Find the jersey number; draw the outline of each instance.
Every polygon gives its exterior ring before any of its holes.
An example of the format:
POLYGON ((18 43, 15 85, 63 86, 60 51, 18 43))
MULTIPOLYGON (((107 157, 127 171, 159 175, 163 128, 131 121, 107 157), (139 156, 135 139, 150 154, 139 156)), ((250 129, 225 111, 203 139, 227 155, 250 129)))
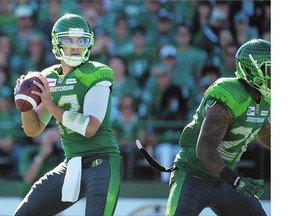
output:
POLYGON ((71 108, 70 107, 70 111, 78 112, 78 111, 80 108, 79 101, 78 103, 77 95, 75 94, 71 95, 65 95, 61 96, 61 97, 58 102, 58 106, 61 107, 62 107, 66 104, 70 104, 71 108))
POLYGON ((218 152, 221 154, 222 158, 231 161, 239 161, 242 155, 247 149, 248 145, 251 141, 255 139, 256 134, 258 133, 260 129, 257 130, 252 133, 251 134, 252 128, 243 127, 239 127, 234 129, 230 131, 236 135, 240 135, 238 134, 245 136, 241 139, 236 141, 225 141, 220 144, 217 148, 218 152), (241 148, 241 152, 233 151, 234 152, 225 151, 235 146, 239 146, 237 145, 242 145, 241 148))

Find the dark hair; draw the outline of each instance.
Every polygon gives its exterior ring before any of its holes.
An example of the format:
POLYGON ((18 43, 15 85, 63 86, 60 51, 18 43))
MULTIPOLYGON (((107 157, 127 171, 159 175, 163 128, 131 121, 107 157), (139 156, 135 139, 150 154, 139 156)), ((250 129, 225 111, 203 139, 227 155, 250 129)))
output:
POLYGON ((201 77, 203 77, 210 73, 213 73, 217 75, 217 77, 220 77, 221 74, 219 68, 213 65, 207 65, 203 67, 201 73, 201 77))
POLYGON ((180 87, 176 85, 173 85, 169 87, 163 92, 163 94, 161 98, 161 115, 159 116, 163 119, 171 119, 169 120, 176 119, 181 120, 185 119, 188 112, 187 100, 183 95, 180 87), (170 103, 173 98, 177 100, 178 104, 178 108, 177 109, 172 111, 169 107, 170 103))
POLYGON ((139 25, 135 26, 132 30, 132 35, 141 34, 141 35, 145 35, 146 31, 145 27, 141 25, 139 25))

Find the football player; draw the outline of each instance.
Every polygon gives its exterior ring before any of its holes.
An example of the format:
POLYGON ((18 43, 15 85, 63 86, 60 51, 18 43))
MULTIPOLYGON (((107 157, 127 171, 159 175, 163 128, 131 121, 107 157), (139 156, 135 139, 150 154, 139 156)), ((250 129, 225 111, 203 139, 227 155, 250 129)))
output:
MULTIPOLYGON (((74 14, 66 14, 57 20, 52 29, 52 40, 53 52, 61 64, 54 65, 40 72, 43 85, 38 82, 34 82, 42 91, 33 93, 41 97, 42 103, 34 110, 22 113, 22 121, 24 132, 31 137, 41 134, 52 117, 56 119, 60 132, 62 144, 66 159, 54 169, 47 173, 37 181, 15 211, 14 215, 54 215, 68 208, 82 198, 86 197, 85 215, 113 215, 117 202, 123 174, 120 152, 112 130, 110 121, 111 101, 110 95, 114 79, 113 70, 107 66, 98 62, 89 61, 90 51, 94 43, 94 35, 87 21, 81 16, 74 14)), ((22 75, 19 79, 23 79, 22 75)))
POLYGON ((179 140, 181 150, 176 156, 173 167, 167 169, 156 163, 137 140, 136 144, 141 152, 155 169, 166 172, 172 172, 170 180, 170 190, 166 212, 170 216, 178 216, 187 215, 198 216, 204 208, 209 207, 218 215, 249 216, 267 215, 258 199, 264 194, 264 180, 238 176, 234 170, 240 161, 242 154, 246 151, 248 144, 257 139, 266 147, 270 149, 270 102, 271 76, 270 43, 262 39, 254 39, 242 45, 236 53, 236 78, 221 78, 215 81, 206 91, 192 121, 184 127, 179 140))

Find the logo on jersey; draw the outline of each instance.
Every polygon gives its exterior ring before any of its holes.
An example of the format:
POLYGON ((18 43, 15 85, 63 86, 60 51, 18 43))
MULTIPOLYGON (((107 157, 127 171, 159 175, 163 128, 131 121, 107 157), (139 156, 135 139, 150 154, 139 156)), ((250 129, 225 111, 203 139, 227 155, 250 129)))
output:
POLYGON ((70 86, 65 86, 51 87, 50 90, 52 92, 56 92, 69 91, 74 89, 74 86, 72 85, 68 85, 70 86))
POLYGON ((262 116, 266 116, 270 113, 266 110, 262 110, 260 114, 262 116))
POLYGON ((93 168, 97 166, 102 164, 103 160, 101 159, 97 159, 93 161, 91 167, 93 168))
POLYGON ((50 88, 51 87, 52 87, 56 85, 57 79, 55 78, 47 78, 47 80, 50 88))
POLYGON ((256 111, 255 107, 252 106, 248 108, 247 113, 248 116, 255 116, 256 111))
POLYGON ((66 80, 66 84, 73 84, 77 83, 77 82, 76 78, 70 78, 66 80))
POLYGON ((64 79, 64 77, 59 77, 58 79, 58 83, 62 83, 64 79))
POLYGON ((265 119, 265 118, 250 117, 247 117, 246 122, 257 123, 263 123, 265 119))

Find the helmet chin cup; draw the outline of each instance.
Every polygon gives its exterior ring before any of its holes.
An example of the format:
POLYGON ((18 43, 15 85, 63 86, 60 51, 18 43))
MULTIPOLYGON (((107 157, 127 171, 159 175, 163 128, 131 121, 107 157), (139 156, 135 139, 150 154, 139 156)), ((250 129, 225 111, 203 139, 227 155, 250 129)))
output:
POLYGON ((73 60, 65 58, 63 58, 63 61, 68 65, 71 67, 75 67, 79 66, 82 62, 81 58, 80 60, 73 60))

